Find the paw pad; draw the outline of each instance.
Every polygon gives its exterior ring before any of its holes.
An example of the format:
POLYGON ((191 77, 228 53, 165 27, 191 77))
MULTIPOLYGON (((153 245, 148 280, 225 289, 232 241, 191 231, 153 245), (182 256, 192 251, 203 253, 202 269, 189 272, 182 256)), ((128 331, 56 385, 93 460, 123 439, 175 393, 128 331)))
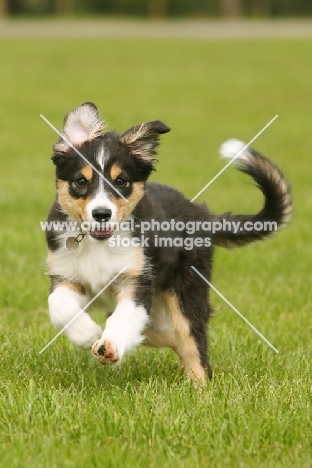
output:
POLYGON ((103 364, 111 364, 115 363, 119 361, 119 358, 116 347, 113 346, 110 342, 104 341, 103 345, 100 341, 96 341, 93 346, 91 350, 94 356, 103 364))

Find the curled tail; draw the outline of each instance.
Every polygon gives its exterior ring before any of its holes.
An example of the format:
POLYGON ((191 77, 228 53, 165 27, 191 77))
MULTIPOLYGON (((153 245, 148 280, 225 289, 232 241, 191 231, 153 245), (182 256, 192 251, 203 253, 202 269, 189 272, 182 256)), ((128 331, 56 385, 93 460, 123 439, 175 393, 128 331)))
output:
POLYGON ((235 163, 240 171, 245 173, 252 177, 258 187, 262 192, 265 198, 263 208, 257 214, 251 215, 234 215, 225 213, 214 217, 215 221, 222 222, 223 227, 220 231, 216 232, 214 240, 216 245, 227 247, 243 246, 252 242, 266 238, 285 227, 290 221, 292 214, 292 199, 290 186, 277 166, 256 151, 248 148, 244 149, 246 143, 233 139, 227 141, 221 146, 220 153, 223 158, 232 159, 236 157, 235 163))

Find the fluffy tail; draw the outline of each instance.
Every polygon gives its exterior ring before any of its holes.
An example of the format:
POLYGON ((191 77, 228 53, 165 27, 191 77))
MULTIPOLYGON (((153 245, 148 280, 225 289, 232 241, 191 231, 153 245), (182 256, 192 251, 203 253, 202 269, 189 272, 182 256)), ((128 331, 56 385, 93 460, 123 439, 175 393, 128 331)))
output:
POLYGON ((224 247, 232 247, 245 245, 255 241, 263 239, 270 236, 285 227, 290 221, 292 214, 292 202, 291 189, 279 168, 265 157, 252 149, 244 149, 245 143, 234 139, 225 142, 220 149, 221 157, 229 159, 236 158, 235 163, 239 170, 251 176, 265 197, 263 209, 255 215, 233 215, 230 213, 225 213, 215 217, 215 221, 219 221, 219 227, 222 223, 222 228, 216 232, 214 240, 215 244, 224 247))

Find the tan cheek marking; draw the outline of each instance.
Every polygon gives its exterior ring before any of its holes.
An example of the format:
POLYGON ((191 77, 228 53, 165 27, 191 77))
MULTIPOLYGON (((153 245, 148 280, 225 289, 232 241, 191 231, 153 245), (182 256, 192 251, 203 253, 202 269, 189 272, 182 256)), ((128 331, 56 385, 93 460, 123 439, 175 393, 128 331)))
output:
POLYGON ((87 197, 86 199, 79 199, 78 198, 77 203, 79 210, 79 214, 82 220, 86 221, 87 219, 87 206, 90 202, 91 201, 91 197, 87 197))
POLYGON ((110 176, 112 180, 116 180, 119 175, 121 174, 122 170, 120 166, 116 164, 113 164, 110 171, 110 176))
POLYGON ((69 191, 69 185, 67 181, 59 180, 57 180, 57 187, 58 199, 60 204, 64 211, 73 217, 74 219, 79 220, 79 216, 77 204, 77 200, 74 199, 70 196, 69 191))
POLYGON ((85 165, 81 171, 82 175, 89 181, 92 179, 93 175, 93 171, 91 167, 92 166, 86 165, 86 167, 85 165))
POLYGON ((176 351, 179 356, 187 374, 192 380, 197 379, 206 384, 206 374, 204 369, 200 362, 200 358, 198 349, 194 339, 190 331, 190 326, 188 321, 181 311, 178 300, 175 294, 165 293, 164 296, 169 309, 172 325, 176 333, 176 351))
POLYGON ((57 187, 58 199, 60 204, 64 211, 75 219, 80 222, 87 219, 86 208, 87 204, 90 202, 90 198, 82 199, 75 199, 70 196, 69 191, 69 187, 68 182, 58 179, 57 182, 57 187))
POLYGON ((113 200, 117 207, 117 212, 118 222, 128 217, 131 213, 144 194, 144 182, 135 182, 132 187, 132 192, 128 199, 128 202, 127 202, 121 198, 117 198, 113 197, 113 200))

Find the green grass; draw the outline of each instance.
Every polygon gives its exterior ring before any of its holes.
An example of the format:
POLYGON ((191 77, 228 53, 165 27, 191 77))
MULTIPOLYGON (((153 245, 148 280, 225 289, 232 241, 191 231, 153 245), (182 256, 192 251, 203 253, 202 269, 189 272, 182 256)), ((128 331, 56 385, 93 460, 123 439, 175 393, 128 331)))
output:
MULTIPOLYGON (((0 467, 6 467, 173 467, 310 467, 312 462, 310 442, 312 437, 310 412, 311 384, 311 220, 312 76, 311 41, 115 41, 1 40, 0 45, 0 145, 1 173, 0 324, 1 334, 0 467), (277 355, 269 348, 212 292, 211 298, 215 313, 211 323, 210 347, 215 379, 200 393, 186 379, 171 351, 138 349, 118 370, 99 366, 90 354, 73 347, 62 336, 40 356, 39 351, 54 335, 47 313, 48 278, 44 275, 46 248, 39 222, 44 220, 54 196, 53 166, 49 158, 56 135, 38 116, 41 112, 60 129, 64 113, 85 100, 94 100, 111 127, 122 131, 139 122, 160 118, 173 128, 171 133, 163 137, 158 169, 153 179, 173 185, 192 198, 223 166, 216 153, 223 139, 234 136, 248 141, 277 113, 280 117, 253 145, 272 158, 285 172, 293 186, 295 209, 292 226, 272 240, 242 249, 216 252, 213 283, 281 352, 277 355)), ((250 212, 260 208, 261 196, 245 177, 229 168, 201 197, 215 211, 250 212)), ((105 322, 105 315, 97 309, 95 316, 100 323, 105 322)))

